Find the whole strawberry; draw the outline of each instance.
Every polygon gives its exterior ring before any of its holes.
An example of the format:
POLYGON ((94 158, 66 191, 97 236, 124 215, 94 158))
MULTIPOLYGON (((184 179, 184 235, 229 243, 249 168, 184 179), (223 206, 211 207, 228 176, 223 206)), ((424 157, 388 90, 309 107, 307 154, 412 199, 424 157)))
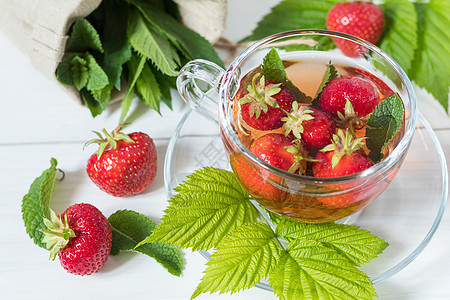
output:
POLYGON ((252 84, 247 86, 247 92, 239 101, 241 108, 241 116, 246 123, 253 128, 260 130, 270 130, 280 128, 283 123, 281 119, 286 115, 283 110, 290 110, 292 104, 295 100, 293 95, 290 90, 280 83, 277 83, 273 81, 265 81, 265 77, 258 73, 253 76, 252 84))
MULTIPOLYGON (((333 143, 327 146, 317 153, 315 160, 312 164, 312 171, 314 176, 323 178, 338 177, 354 174, 365 170, 372 166, 369 159, 361 149, 363 142, 361 138, 352 140, 351 136, 348 131, 339 130, 337 135, 333 135, 333 143)), ((361 190, 350 190, 349 192, 334 196, 320 197, 316 198, 327 206, 334 208, 340 208, 347 207, 365 200, 367 200, 367 191, 361 190)), ((330 188, 334 189, 338 188, 344 190, 349 189, 345 183, 340 185, 334 185, 330 188)))
MULTIPOLYGON (((265 169, 256 165, 242 155, 232 155, 230 158, 230 163, 233 170, 246 190, 259 202, 263 202, 272 207, 278 205, 273 202, 282 202, 287 196, 286 189, 281 187, 283 184, 279 176, 271 174, 265 169)), ((294 173, 302 173, 305 171, 307 162, 303 158, 306 152, 301 144, 293 144, 290 139, 281 134, 271 133, 262 136, 254 141, 249 150, 259 158, 269 164, 277 168, 294 173)))
MULTIPOLYGON (((349 34, 363 39, 373 44, 377 43, 381 36, 385 25, 385 20, 383 12, 381 8, 373 3, 360 1, 356 1, 352 2, 343 2, 336 5, 327 13, 326 26, 328 30, 336 31, 349 34)), ((346 55, 352 57, 357 57, 366 53, 368 50, 352 42, 342 39, 335 39, 334 41, 337 47, 346 55)))
POLYGON ((310 149, 319 149, 324 147, 330 143, 333 135, 335 132, 335 123, 329 114, 321 110, 307 106, 298 106, 297 102, 293 103, 292 111, 284 119, 283 130, 287 136, 292 138, 301 139, 305 146, 310 149))
POLYGON ((347 118, 356 117, 361 118, 366 116, 374 110, 381 101, 377 88, 374 83, 368 80, 358 77, 343 76, 331 80, 324 88, 318 100, 318 107, 337 118, 347 118), (347 104, 348 100, 351 104, 350 109, 347 104))
POLYGON ((295 144, 288 138, 282 134, 274 133, 270 133, 257 138, 251 145, 249 150, 260 159, 273 166, 282 170, 294 173, 303 173, 306 168, 305 151, 301 143, 295 144))
POLYGON ((157 154, 155 145, 153 141, 147 134, 140 132, 134 132, 128 135, 124 134, 120 132, 121 124, 109 135, 104 129, 105 139, 98 132, 99 139, 87 143, 97 143, 100 145, 97 154, 93 154, 88 160, 86 169, 89 177, 100 189, 111 195, 118 197, 124 197, 134 195, 140 193, 146 189, 156 176, 157 168, 157 154))
POLYGON ((344 132, 341 128, 337 134, 333 136, 333 142, 318 152, 312 165, 312 169, 314 177, 337 177, 344 176, 360 172, 370 167, 371 164, 369 159, 360 148, 364 145, 362 138, 356 139, 353 140, 347 129, 344 134, 344 132))
POLYGON ((55 259, 57 254, 63 268, 70 273, 78 275, 89 275, 98 271, 103 267, 110 253, 112 242, 112 234, 110 225, 107 219, 97 208, 90 204, 81 203, 73 205, 68 208, 59 217, 51 210, 51 220, 46 219, 44 220, 49 230, 43 230, 44 236, 43 242, 46 243, 50 250, 50 258, 55 259))

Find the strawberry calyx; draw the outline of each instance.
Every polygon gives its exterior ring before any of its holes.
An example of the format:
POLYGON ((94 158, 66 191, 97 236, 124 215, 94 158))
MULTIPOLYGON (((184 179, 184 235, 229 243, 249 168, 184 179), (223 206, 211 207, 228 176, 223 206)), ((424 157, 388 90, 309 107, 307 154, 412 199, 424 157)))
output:
POLYGON ((302 124, 305 121, 315 119, 311 114, 314 112, 308 107, 303 105, 301 106, 298 105, 298 102, 294 101, 292 104, 292 112, 283 111, 287 114, 287 117, 282 118, 283 123, 282 129, 287 137, 291 131, 297 139, 301 139, 301 135, 304 131, 304 128, 302 124))
POLYGON ((363 117, 359 117, 356 113, 352 104, 350 100, 347 97, 344 110, 344 114, 339 111, 337 111, 337 115, 339 119, 336 123, 338 127, 344 128, 348 128, 351 132, 354 137, 355 135, 355 130, 359 130, 365 126, 367 122, 367 118, 363 117))
POLYGON ((332 143, 326 146, 319 151, 323 152, 334 151, 332 158, 332 168, 334 168, 339 162, 341 158, 345 155, 349 155, 361 149, 364 144, 365 137, 354 139, 353 138, 348 129, 345 130, 339 129, 337 133, 333 135, 332 143))
POLYGON ((123 140, 127 142, 134 143, 134 142, 128 135, 123 133, 119 130, 125 125, 121 123, 109 134, 105 129, 101 129, 105 137, 100 133, 96 131, 92 131, 98 136, 98 139, 93 139, 87 142, 84 147, 94 143, 98 144, 99 146, 97 153, 97 159, 99 159, 107 147, 110 147, 117 150, 117 143, 119 140, 123 140))
POLYGON ((64 219, 59 218, 54 211, 50 209, 50 219, 45 218, 43 219, 45 226, 46 224, 47 229, 40 229, 45 234, 42 242, 46 244, 47 247, 50 251, 50 259, 55 260, 56 256, 60 249, 64 248, 69 242, 71 238, 76 236, 73 230, 69 226, 67 218, 67 214, 64 214, 64 219))
POLYGON ((280 87, 281 83, 276 84, 272 83, 266 84, 264 75, 258 73, 253 76, 251 85, 248 85, 247 89, 248 93, 239 101, 241 105, 249 103, 249 113, 250 117, 260 118, 261 112, 268 113, 268 106, 279 108, 278 104, 276 100, 273 96, 281 91, 280 87))
POLYGON ((312 162, 316 161, 316 160, 308 156, 307 155, 305 150, 300 141, 297 140, 292 143, 292 145, 283 147, 285 150, 294 155, 295 159, 294 163, 289 167, 288 172, 292 173, 305 174, 306 170, 306 163, 308 162, 312 162))

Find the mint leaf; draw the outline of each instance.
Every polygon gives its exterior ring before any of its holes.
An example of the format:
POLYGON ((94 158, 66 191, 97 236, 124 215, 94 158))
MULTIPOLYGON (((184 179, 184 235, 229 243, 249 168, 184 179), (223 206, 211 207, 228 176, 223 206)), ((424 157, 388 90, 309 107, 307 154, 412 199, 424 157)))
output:
POLYGON ((26 230, 26 231, 35 244, 45 249, 47 249, 46 245, 42 241, 44 235, 40 230, 46 227, 43 221, 44 218, 50 218, 50 213, 49 204, 53 190, 54 184, 56 178, 57 168, 56 170, 57 163, 56 159, 51 158, 50 162, 51 166, 42 172, 42 174, 33 181, 27 194, 23 197, 22 204, 22 217, 26 230))
POLYGON ((131 56, 131 46, 128 41, 127 36, 128 7, 125 3, 117 1, 108 1, 108 5, 105 5, 105 12, 104 29, 102 37, 104 48, 104 69, 109 79, 117 90, 121 90, 121 77, 124 64, 130 60, 131 56))
POLYGON ((162 73, 172 76, 178 76, 177 68, 180 63, 180 59, 176 51, 168 40, 157 30, 149 23, 145 20, 139 12, 133 11, 130 17, 130 23, 128 27, 128 31, 129 41, 134 50, 143 56, 153 61, 153 62, 162 73))
POLYGON ((381 102, 370 115, 366 128, 366 138, 367 136, 366 145, 370 149, 369 158, 374 162, 379 162, 384 156, 384 151, 386 146, 387 146, 399 129, 403 121, 404 114, 404 110, 402 101, 396 93, 381 102))
POLYGON ((326 70, 324 74, 320 85, 318 89, 314 98, 314 101, 318 101, 318 99, 325 86, 332 80, 336 78, 337 78, 338 74, 336 69, 330 62, 327 66, 326 70))
POLYGON ((136 247, 138 243, 150 235, 157 225, 147 217, 134 211, 128 210, 119 210, 111 215, 108 219, 112 229, 112 246, 110 254, 113 255, 117 255, 123 251, 131 251, 143 254, 153 258, 165 268, 173 275, 180 276, 183 266, 183 261, 180 251, 176 247, 166 244, 155 242, 136 247))
POLYGON ((205 271, 205 274, 191 298, 196 298, 199 294, 207 292, 237 292, 252 287, 264 278, 267 278, 270 272, 277 262, 280 255, 281 249, 275 239, 275 235, 271 228, 267 225, 259 222, 253 222, 244 224, 226 236, 219 244, 207 263, 208 267, 205 271))
POLYGON ((450 39, 450 32, 448 29, 450 26, 450 4, 448 0, 431 0, 427 3, 415 3, 419 23, 417 24, 420 31, 418 43, 418 47, 413 64, 408 74, 415 83, 429 91, 439 102, 445 110, 449 111, 450 63, 448 57, 450 57, 450 48, 447 43, 450 39))
POLYGON ((281 83, 291 91, 296 99, 297 102, 310 104, 312 100, 311 97, 307 96, 302 92, 288 79, 283 62, 277 52, 273 47, 265 56, 261 68, 261 74, 265 76, 265 80, 272 80, 281 83))
POLYGON ((290 242, 300 239, 305 239, 319 242, 324 246, 334 250, 357 266, 367 263, 378 256, 388 245, 388 243, 367 231, 351 225, 337 224, 333 223, 319 224, 307 224, 296 222, 284 218, 278 221, 276 229, 277 235, 281 236, 290 242))
POLYGON ((57 66, 56 72, 57 80, 66 85, 71 86, 75 86, 79 91, 86 86, 89 76, 89 71, 87 66, 87 62, 83 56, 82 58, 82 54, 76 53, 71 53, 57 66))
POLYGON ((289 244, 286 250, 282 253, 278 263, 269 275, 269 281, 276 295, 281 299, 371 299, 377 295, 369 278, 362 272, 355 267, 345 258, 333 250, 316 241, 299 239, 294 241, 289 244))
POLYGON ((136 7, 142 14, 146 20, 158 29, 161 34, 165 35, 178 50, 188 59, 202 58, 215 63, 224 68, 224 65, 214 48, 206 39, 194 31, 182 25, 182 24, 162 10, 146 2, 137 0, 125 0, 136 7))
POLYGON ((94 50, 103 53, 104 51, 101 43, 100 38, 96 30, 86 19, 82 18, 78 18, 73 26, 73 27, 67 50, 69 52, 82 52, 90 50, 94 50))
POLYGON ((196 171, 187 177, 189 178, 175 189, 178 194, 169 200, 169 205, 160 223, 151 236, 139 244, 158 241, 186 248, 192 248, 193 251, 203 249, 210 249, 217 246, 222 239, 229 233, 245 223, 256 221, 257 212, 249 200, 249 195, 240 184, 235 175, 229 171, 207 167, 196 171))
POLYGON ((380 48, 387 52, 406 72, 411 69, 415 51, 417 48, 417 15, 413 3, 408 0, 386 0, 381 6, 384 12, 385 20, 385 31, 379 44, 380 48))
POLYGON ((143 102, 151 108, 160 113, 161 92, 157 80, 150 67, 149 64, 144 64, 142 71, 136 82, 136 87, 143 102))
MULTIPOLYGON (((258 22, 257 26, 250 35, 243 39, 243 41, 255 41, 272 34, 288 30, 313 28, 318 29, 326 29, 326 17, 330 9, 342 0, 303 1, 293 0, 284 0, 272 8, 270 13, 266 15, 258 22)), ((328 38, 324 39, 320 39, 320 45, 328 48, 330 47, 334 48, 334 45, 331 39, 328 38)))
POLYGON ((85 59, 87 63, 88 72, 89 78, 88 76, 88 81, 86 85, 86 88, 90 91, 98 90, 102 89, 107 86, 109 82, 108 77, 104 71, 97 62, 93 55, 87 52, 86 52, 84 56, 85 59))
MULTIPOLYGON (((90 92, 85 88, 83 88, 80 92, 80 96, 86 106, 90 111, 92 116, 95 117, 101 114, 106 107, 105 105, 104 105, 95 98, 93 94, 96 94, 91 92, 90 92)), ((96 95, 97 98, 100 95, 96 95)))

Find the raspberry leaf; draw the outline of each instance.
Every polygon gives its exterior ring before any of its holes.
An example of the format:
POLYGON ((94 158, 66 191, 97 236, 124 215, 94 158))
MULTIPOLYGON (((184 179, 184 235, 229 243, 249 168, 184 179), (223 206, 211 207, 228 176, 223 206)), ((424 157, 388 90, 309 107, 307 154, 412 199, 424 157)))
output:
POLYGON ((276 264, 279 258, 281 252, 281 248, 275 239, 275 234, 269 226, 260 222, 251 222, 243 225, 225 237, 218 245, 207 264, 207 268, 201 282, 198 286, 191 298, 192 299, 205 292, 237 292, 252 287, 264 278, 267 278, 272 269, 276 264))
POLYGON ((127 22, 123 21, 128 19, 128 7, 124 2, 118 1, 108 1, 109 5, 105 5, 104 31, 102 36, 104 49, 104 69, 110 81, 117 90, 121 90, 121 77, 123 69, 123 65, 131 59, 131 46, 127 39, 127 22))
MULTIPOLYGON (((295 0, 284 0, 272 8, 270 12, 266 15, 258 22, 257 26, 249 36, 243 39, 243 41, 253 41, 258 40, 271 34, 294 29, 307 28, 326 29, 326 17, 330 9, 342 0, 301 1, 295 0)), ((327 39, 321 39, 320 45, 334 48, 334 45, 331 39, 325 38, 327 39)))
POLYGON ((130 0, 125 0, 133 5, 142 13, 143 17, 165 36, 186 58, 191 59, 201 58, 206 59, 224 67, 224 64, 207 40, 197 33, 184 26, 177 20, 156 6, 151 5, 148 1, 130 0))
POLYGON ((413 3, 408 0, 386 0, 381 6, 384 12, 386 26, 379 47, 391 55, 398 64, 406 71, 410 70, 414 57, 414 53, 417 48, 417 15, 413 3))
POLYGON ((53 190, 54 185, 57 175, 57 168, 56 170, 57 163, 56 159, 51 158, 50 163, 51 164, 49 168, 43 171, 43 173, 33 181, 27 194, 23 197, 22 204, 22 217, 26 230, 26 231, 35 244, 43 248, 47 249, 46 245, 42 241, 45 235, 39 230, 47 228, 44 222, 44 218, 51 219, 49 204, 53 190))
POLYGON ((72 52, 82 52, 90 50, 94 50, 103 53, 104 51, 100 38, 95 28, 91 24, 90 22, 83 18, 78 18, 74 24, 69 42, 67 51, 72 52))
POLYGON ((255 221, 257 213, 249 200, 249 195, 242 187, 234 174, 229 171, 207 167, 196 171, 190 175, 186 181, 176 188, 177 193, 169 202, 170 204, 166 210, 161 222, 150 236, 138 244, 138 246, 148 243, 157 241, 174 245, 184 248, 192 248, 193 251, 203 249, 210 249, 217 246, 222 239, 229 233, 245 223, 255 221))
POLYGON ((334 250, 346 258, 356 266, 367 263, 378 256, 388 245, 388 243, 367 231, 351 225, 339 224, 332 223, 311 225, 292 221, 283 217, 278 223, 276 229, 276 234, 286 239, 286 241, 291 242, 299 239, 303 239, 320 242, 324 246, 334 250))
POLYGON ((418 27, 421 33, 419 36, 418 47, 412 67, 408 73, 411 79, 420 86, 428 90, 439 102, 448 113, 449 109, 450 65, 449 56, 450 58, 450 48, 447 43, 450 39, 450 33, 448 29, 450 25, 450 4, 448 0, 431 0, 427 3, 415 3, 416 10, 418 15, 418 27))
POLYGON ((137 244, 151 234, 157 225, 147 217, 141 214, 131 210, 119 210, 114 213, 108 218, 112 231, 112 246, 110 254, 113 255, 117 255, 123 251, 131 251, 143 254, 153 258, 173 275, 180 276, 183 268, 183 260, 179 249, 174 246, 158 242, 148 243, 137 247, 137 244))
POLYGON ((366 133, 367 138, 366 143, 367 147, 371 150, 368 157, 374 162, 380 161, 384 156, 385 147, 387 146, 399 129, 402 123, 404 114, 404 110, 402 100, 395 94, 382 101, 370 115, 367 122, 366 133))
POLYGON ((304 239, 297 239, 289 244, 285 251, 282 253, 278 263, 269 276, 269 281, 276 295, 281 299, 372 299, 377 296, 369 277, 355 267, 345 258, 332 249, 324 246, 320 243, 316 241, 304 239))
POLYGON ((177 69, 180 63, 180 59, 176 51, 166 37, 151 24, 137 11, 132 11, 129 22, 128 31, 129 41, 133 49, 140 54, 140 55, 149 59, 156 65, 161 72, 170 76, 174 76, 178 75, 177 69))
POLYGON ((137 92, 139 93, 141 98, 145 104, 159 113, 160 113, 160 108, 161 92, 157 81, 155 76, 150 67, 149 64, 145 64, 140 75, 137 80, 136 83, 137 92))

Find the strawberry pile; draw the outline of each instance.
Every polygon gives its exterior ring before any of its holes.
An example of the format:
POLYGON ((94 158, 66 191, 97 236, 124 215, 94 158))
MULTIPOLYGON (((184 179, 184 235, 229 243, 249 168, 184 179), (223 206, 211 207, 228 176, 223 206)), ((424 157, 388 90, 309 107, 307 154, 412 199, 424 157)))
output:
MULTIPOLYGON (((351 76, 349 72, 334 76, 327 81, 322 81, 321 89, 313 100, 307 103, 300 99, 296 99, 291 83, 288 79, 277 82, 265 79, 265 74, 251 72, 248 76, 254 76, 248 86, 242 86, 235 100, 239 109, 239 123, 255 138, 244 143, 255 156, 273 167, 292 173, 321 178, 339 177, 354 174, 370 168, 375 162, 371 161, 366 153, 370 151, 365 144, 365 127, 368 117, 385 97, 382 91, 389 95, 394 94, 384 83, 381 87, 372 75, 368 76, 364 71, 360 72, 356 71, 351 76)), ((277 180, 273 174, 268 173, 267 180, 272 184, 266 184, 250 165, 243 164, 240 160, 232 157, 232 166, 243 184, 251 194, 256 194, 266 200, 281 201, 284 197, 278 188, 274 187, 277 180)), ((354 203, 351 199, 340 199, 320 198, 323 204, 336 208, 350 205, 354 203)), ((331 64, 326 67, 336 70, 331 64)), ((249 82, 248 79, 240 82, 249 82)))

